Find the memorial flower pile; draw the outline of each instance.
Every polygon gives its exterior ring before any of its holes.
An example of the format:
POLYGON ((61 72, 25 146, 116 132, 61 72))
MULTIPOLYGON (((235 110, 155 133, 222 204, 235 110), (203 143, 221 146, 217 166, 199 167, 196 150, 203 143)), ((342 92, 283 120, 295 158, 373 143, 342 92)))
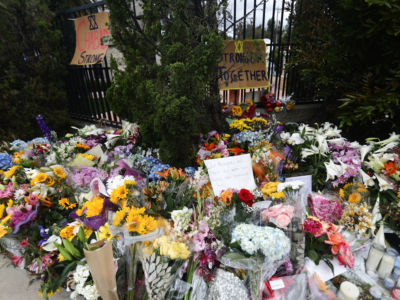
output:
MULTIPOLYGON (((58 140, 54 134, 28 141, 16 140, 0 147, 0 245, 6 248, 15 240, 17 251, 10 256, 14 265, 24 267, 41 281, 40 293, 44 298, 66 287, 72 298, 80 295, 87 299, 96 299, 103 291, 103 287, 96 286, 96 273, 89 264, 86 252, 105 249, 104 243, 111 243, 117 272, 107 274, 117 282, 115 289, 121 299, 162 299, 166 297, 180 299, 222 299, 228 295, 243 295, 242 299, 259 298, 270 278, 307 272, 305 256, 317 264, 323 259, 330 267, 335 260, 350 269, 354 267, 358 249, 353 246, 355 241, 368 240, 375 232, 379 220, 400 237, 400 146, 399 135, 394 133, 386 140, 369 139, 363 144, 347 141, 336 126, 327 123, 314 127, 305 124, 285 126, 270 119, 252 118, 253 103, 248 102, 230 110, 230 128, 228 132, 212 131, 200 137, 198 151, 193 165, 180 169, 160 161, 157 149, 144 149, 140 143, 138 125, 124 122, 122 129, 107 130, 93 125, 80 128, 58 140), (215 193, 220 182, 213 179, 205 160, 246 158, 245 153, 248 157, 248 171, 243 177, 253 184, 225 180, 222 191, 215 193), (300 177, 293 178, 299 173, 312 176, 312 187, 300 177), (224 294, 224 286, 232 289, 224 294)), ((233 165, 231 172, 241 172, 233 165)))

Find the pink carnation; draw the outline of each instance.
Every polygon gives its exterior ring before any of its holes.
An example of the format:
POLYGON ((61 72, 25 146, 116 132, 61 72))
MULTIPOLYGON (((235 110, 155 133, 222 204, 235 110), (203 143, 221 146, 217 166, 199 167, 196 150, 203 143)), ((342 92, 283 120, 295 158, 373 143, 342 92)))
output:
POLYGON ((325 198, 321 196, 314 196, 310 195, 308 199, 309 205, 311 209, 312 214, 321 220, 330 223, 334 223, 342 217, 343 211, 341 206, 339 202, 335 200, 330 200, 325 198))

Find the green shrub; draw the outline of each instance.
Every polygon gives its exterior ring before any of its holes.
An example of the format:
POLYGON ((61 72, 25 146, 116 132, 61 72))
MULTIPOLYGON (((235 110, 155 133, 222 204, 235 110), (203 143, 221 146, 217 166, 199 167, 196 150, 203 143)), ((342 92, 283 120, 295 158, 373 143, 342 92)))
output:
POLYGON ((399 85, 400 54, 398 50, 400 46, 400 0, 307 0, 302 2, 302 7, 297 5, 293 34, 294 42, 296 46, 290 65, 292 72, 297 73, 305 85, 316 92, 316 98, 323 98, 330 109, 332 121, 339 121, 344 129, 350 132, 357 132, 354 138, 362 138, 366 136, 386 134, 387 130, 400 130, 400 120, 395 116, 399 114, 400 83, 399 85))
POLYGON ((144 17, 139 20, 145 25, 141 26, 130 8, 131 1, 115 0, 107 0, 110 9, 111 29, 115 45, 122 51, 126 61, 126 68, 120 71, 113 63, 114 81, 107 94, 112 109, 121 117, 140 124, 143 141, 146 145, 160 148, 161 159, 176 166, 184 166, 190 164, 193 160, 198 139, 200 133, 213 129, 220 129, 223 124, 221 117, 220 97, 217 85, 217 61, 222 52, 223 45, 222 40, 216 32, 216 12, 218 8, 213 1, 205 2, 186 0, 171 1, 151 0, 143 2, 144 17), (155 60, 159 56, 159 63, 155 60))
POLYGON ((61 130, 67 126, 69 118, 67 111, 66 95, 64 86, 65 68, 66 62, 62 60, 61 32, 53 27, 54 14, 49 10, 47 1, 29 1, 5 0, 0 3, 2 15, 0 19, 0 139, 11 139, 16 138, 29 139, 40 134, 40 130, 36 123, 36 115, 41 113, 51 129, 61 130))

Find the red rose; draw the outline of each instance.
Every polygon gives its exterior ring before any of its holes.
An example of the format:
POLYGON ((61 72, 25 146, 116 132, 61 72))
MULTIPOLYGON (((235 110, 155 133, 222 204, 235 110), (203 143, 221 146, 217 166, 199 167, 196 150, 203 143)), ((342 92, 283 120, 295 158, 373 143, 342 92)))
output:
POLYGON ((240 200, 247 205, 251 207, 254 203, 253 201, 254 197, 250 191, 246 189, 241 189, 238 195, 240 200))

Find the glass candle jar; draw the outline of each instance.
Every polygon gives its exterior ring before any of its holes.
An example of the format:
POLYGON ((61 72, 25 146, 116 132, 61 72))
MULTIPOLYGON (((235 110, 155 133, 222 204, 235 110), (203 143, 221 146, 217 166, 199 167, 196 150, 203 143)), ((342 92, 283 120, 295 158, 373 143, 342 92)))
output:
POLYGON ((396 267, 396 264, 393 270, 392 276, 395 281, 397 281, 400 277, 400 268, 396 267))
POLYGON ((395 263, 396 257, 396 256, 394 253, 390 252, 386 252, 383 256, 380 263, 378 270, 378 274, 381 279, 382 279, 389 276, 393 269, 395 263))
POLYGON ((372 286, 369 290, 370 294, 373 298, 374 299, 381 299, 382 295, 382 293, 381 289, 377 286, 372 286))
POLYGON ((391 278, 389 277, 385 277, 383 281, 383 285, 384 285, 386 289, 391 290, 395 287, 396 282, 391 278))
POLYGON ((357 300, 359 296, 360 293, 358 287, 352 283, 348 281, 345 281, 341 283, 339 292, 337 298, 339 300, 357 300))
POLYGON ((373 244, 371 247, 366 263, 366 267, 367 271, 372 271, 372 272, 376 271, 377 268, 382 258, 385 253, 384 251, 384 247, 378 244, 373 244))

